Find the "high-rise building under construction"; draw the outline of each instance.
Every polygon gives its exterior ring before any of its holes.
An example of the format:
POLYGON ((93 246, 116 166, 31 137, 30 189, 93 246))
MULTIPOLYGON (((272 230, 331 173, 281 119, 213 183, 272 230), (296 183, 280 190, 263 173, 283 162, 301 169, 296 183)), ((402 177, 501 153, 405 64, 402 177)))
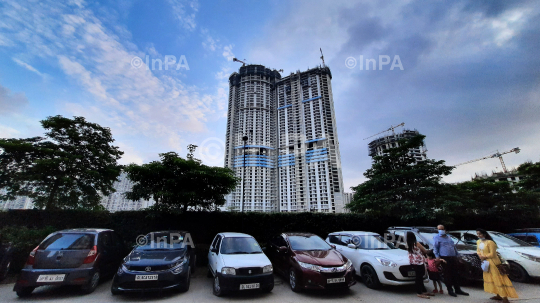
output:
POLYGON ((233 73, 228 80, 230 85, 225 157, 225 166, 231 168, 241 180, 236 188, 227 198, 227 208, 234 211, 329 212, 343 212, 343 185, 341 165, 331 84, 331 73, 329 68, 325 66, 310 69, 304 72, 298 71, 282 78, 278 71, 269 69, 261 65, 248 65, 241 67, 238 73, 233 73))

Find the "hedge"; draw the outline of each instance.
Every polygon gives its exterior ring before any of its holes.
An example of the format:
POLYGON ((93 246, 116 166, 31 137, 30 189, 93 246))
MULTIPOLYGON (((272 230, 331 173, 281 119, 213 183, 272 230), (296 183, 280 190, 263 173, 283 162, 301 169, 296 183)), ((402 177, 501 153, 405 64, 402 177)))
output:
POLYGON ((346 230, 358 230, 382 233, 390 226, 435 226, 442 223, 446 225, 448 230, 457 229, 475 229, 479 227, 489 230, 495 230, 503 232, 510 232, 517 228, 540 227, 540 218, 514 218, 510 216, 504 216, 486 215, 443 217, 432 220, 404 220, 390 216, 382 218, 376 218, 363 214, 284 213, 245 213, 223 212, 189 212, 181 214, 159 213, 148 211, 130 211, 110 213, 105 211, 57 210, 52 211, 40 210, 12 210, 5 212, 0 212, 0 228, 16 226, 39 230, 52 228, 58 230, 70 228, 109 228, 115 230, 128 242, 135 243, 136 236, 153 231, 164 230, 185 230, 190 232, 193 240, 197 247, 199 264, 205 264, 207 251, 211 241, 218 232, 242 232, 254 236, 263 246, 272 237, 286 231, 295 231, 312 232, 324 238, 330 232, 346 230))

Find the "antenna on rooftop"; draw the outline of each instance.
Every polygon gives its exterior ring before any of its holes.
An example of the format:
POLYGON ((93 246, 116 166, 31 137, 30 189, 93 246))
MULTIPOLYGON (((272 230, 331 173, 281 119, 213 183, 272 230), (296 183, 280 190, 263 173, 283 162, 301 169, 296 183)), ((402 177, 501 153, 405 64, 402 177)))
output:
POLYGON ((320 59, 322 60, 323 66, 325 66, 324 57, 322 50, 322 48, 320 48, 321 55, 320 59))

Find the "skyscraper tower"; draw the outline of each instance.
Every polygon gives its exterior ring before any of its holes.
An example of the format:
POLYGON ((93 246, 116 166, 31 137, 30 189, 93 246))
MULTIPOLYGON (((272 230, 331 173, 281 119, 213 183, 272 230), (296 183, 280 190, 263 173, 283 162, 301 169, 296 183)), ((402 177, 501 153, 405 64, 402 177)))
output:
MULTIPOLYGON (((393 134, 380 137, 372 141, 368 144, 369 154, 371 157, 384 155, 388 149, 398 147, 399 145, 399 140, 412 138, 420 134, 417 130, 404 129, 401 133, 393 133, 393 134)), ((423 161, 427 159, 427 150, 425 144, 417 148, 410 149, 409 154, 414 157, 415 161, 419 162, 423 161)))
POLYGON ((329 67, 319 67, 303 72, 298 71, 282 79, 277 71, 268 69, 260 65, 248 65, 241 67, 238 73, 234 73, 229 77, 230 86, 225 158, 225 166, 231 168, 242 181, 227 198, 227 207, 237 211, 328 212, 341 212, 343 208, 343 184, 338 141, 331 85, 331 73, 329 67), (247 137, 245 144, 242 137, 247 137))

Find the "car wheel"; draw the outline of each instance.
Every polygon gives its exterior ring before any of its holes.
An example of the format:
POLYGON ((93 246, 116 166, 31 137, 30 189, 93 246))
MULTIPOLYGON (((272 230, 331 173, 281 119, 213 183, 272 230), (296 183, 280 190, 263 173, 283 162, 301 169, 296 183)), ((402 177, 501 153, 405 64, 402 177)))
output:
POLYGON ((518 264, 517 264, 513 262, 509 262, 510 266, 510 270, 509 277, 512 281, 519 282, 526 282, 529 280, 529 276, 525 269, 518 264))
POLYGON ((179 287, 179 291, 182 292, 186 292, 188 291, 190 286, 191 272, 191 266, 190 266, 187 271, 187 274, 185 280, 184 280, 182 285, 179 287))
POLYGON ((27 297, 29 297, 35 288, 33 287, 25 287, 16 292, 17 296, 22 298, 27 297))
POLYGON ((298 283, 299 282, 298 279, 296 272, 292 267, 289 272, 289 281, 291 289, 294 292, 299 292, 300 290, 298 283))
POLYGON ((0 273, 0 281, 4 280, 7 276, 10 269, 11 262, 8 262, 5 267, 2 273, 0 273))
POLYGON ((88 284, 86 284, 82 286, 82 290, 85 294, 89 294, 93 292, 94 292, 98 285, 100 278, 100 274, 99 270, 96 270, 91 277, 87 283, 88 284))
POLYGON ((381 287, 381 284, 378 278, 376 271, 369 265, 365 265, 361 267, 361 277, 363 282, 368 288, 373 289, 377 289, 381 287))
POLYGON ((211 268, 208 268, 207 273, 207 277, 209 278, 213 278, 213 275, 211 270, 209 269, 211 268))
POLYGON ((197 258, 198 257, 194 256, 193 261, 191 265, 191 274, 194 274, 196 269, 196 264, 197 258))
POLYGON ((220 281, 218 276, 216 275, 214 279, 213 286, 213 294, 216 296, 220 297, 224 295, 224 292, 221 286, 220 281))

